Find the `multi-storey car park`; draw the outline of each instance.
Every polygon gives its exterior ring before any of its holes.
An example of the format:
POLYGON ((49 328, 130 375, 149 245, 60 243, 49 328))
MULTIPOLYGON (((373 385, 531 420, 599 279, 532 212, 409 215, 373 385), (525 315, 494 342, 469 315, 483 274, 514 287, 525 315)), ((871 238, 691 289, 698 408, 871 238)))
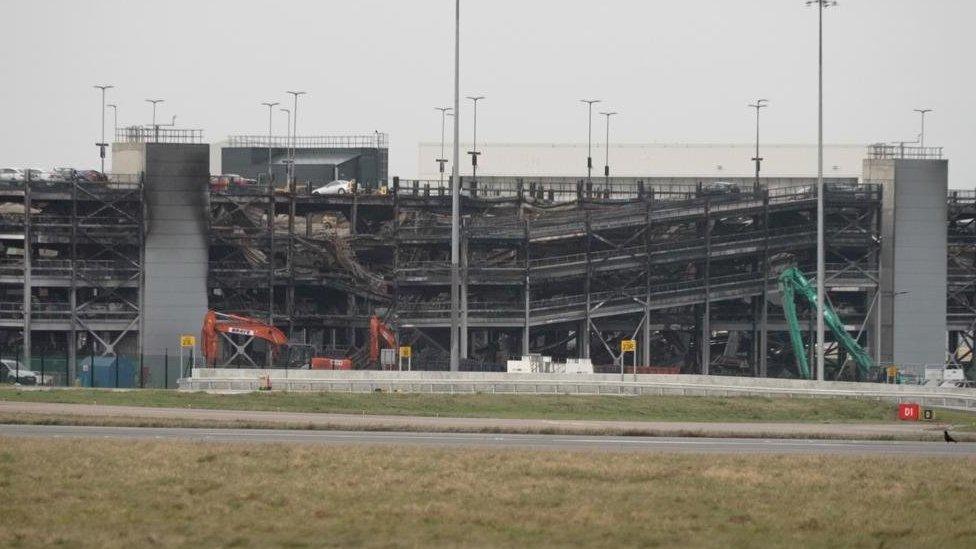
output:
MULTIPOLYGON (((350 140, 359 150, 343 155, 341 141, 329 142, 336 150, 294 156, 348 165, 369 176, 345 194, 314 194, 328 180, 286 182, 282 176, 241 185, 209 185, 208 150, 197 133, 121 134, 114 148, 114 172, 109 181, 3 182, 1 186, 4 255, 0 306, 2 351, 36 367, 39 357, 63 357, 62 384, 77 378, 79 356, 122 356, 145 364, 176 360, 180 334, 196 334, 207 309, 259 319, 284 331, 292 341, 310 344, 320 355, 352 357, 358 368, 380 367, 367 358, 370 318, 377 317, 396 331, 399 344, 412 346, 414 369, 447 369, 450 334, 450 194, 447 182, 385 178, 386 136, 350 140), (382 170, 353 159, 359 156, 382 159, 382 170), (383 150, 363 153, 364 142, 383 150)), ((777 284, 779 270, 795 264, 812 280, 816 273, 816 179, 662 178, 483 178, 461 180, 461 368, 469 370, 503 370, 506 359, 531 353, 592 359, 598 370, 619 369, 621 339, 636 339, 640 366, 692 373, 797 377, 777 284)), ((829 300, 848 330, 879 364, 938 362, 948 359, 971 365, 976 316, 976 194, 947 190, 940 149, 869 149, 862 180, 828 178, 825 182, 827 287, 829 300), (908 339, 937 332, 934 352, 908 339), (923 286, 919 282, 940 271, 931 254, 942 254, 941 278, 923 286)), ((841 348, 829 344, 827 379, 853 379, 857 376, 841 348)), ((177 375, 143 367, 131 384, 174 385, 177 375)), ((807 343, 815 338, 811 307, 800 305, 807 343)), ((258 344, 251 349, 260 364, 267 349, 258 344)), ((248 140, 255 152, 269 143, 248 140)))

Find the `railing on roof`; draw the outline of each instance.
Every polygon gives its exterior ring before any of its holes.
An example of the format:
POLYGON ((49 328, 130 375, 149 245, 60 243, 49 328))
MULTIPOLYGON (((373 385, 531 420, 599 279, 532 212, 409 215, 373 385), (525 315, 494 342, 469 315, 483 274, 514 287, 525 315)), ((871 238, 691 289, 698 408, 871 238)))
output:
POLYGON ((232 135, 228 137, 227 146, 232 147, 270 147, 284 148, 293 146, 297 148, 388 148, 388 134, 377 132, 365 134, 336 134, 313 136, 298 136, 293 139, 287 136, 247 135, 232 135))
POLYGON ((190 129, 161 127, 157 126, 153 127, 137 126, 118 128, 116 132, 116 142, 127 143, 203 143, 203 130, 197 129, 190 129))
POLYGON ((924 147, 916 146, 904 143, 893 144, 877 143, 869 146, 868 155, 869 159, 917 159, 922 160, 943 159, 943 147, 924 147))

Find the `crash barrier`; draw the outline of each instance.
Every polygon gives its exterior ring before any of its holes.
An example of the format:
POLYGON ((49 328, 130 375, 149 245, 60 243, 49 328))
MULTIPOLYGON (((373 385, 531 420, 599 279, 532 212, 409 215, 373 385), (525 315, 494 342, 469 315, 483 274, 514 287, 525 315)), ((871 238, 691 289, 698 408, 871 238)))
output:
POLYGON ((261 376, 267 376, 274 390, 344 392, 384 392, 462 394, 568 394, 591 395, 666 395, 722 397, 753 396, 795 398, 837 398, 842 397, 918 403, 922 406, 976 410, 976 389, 946 388, 854 382, 841 382, 719 376, 639 374, 515 374, 489 372, 425 372, 270 370, 241 370, 217 368, 196 368, 190 376, 179 380, 180 389, 192 391, 252 391, 258 389, 261 376))

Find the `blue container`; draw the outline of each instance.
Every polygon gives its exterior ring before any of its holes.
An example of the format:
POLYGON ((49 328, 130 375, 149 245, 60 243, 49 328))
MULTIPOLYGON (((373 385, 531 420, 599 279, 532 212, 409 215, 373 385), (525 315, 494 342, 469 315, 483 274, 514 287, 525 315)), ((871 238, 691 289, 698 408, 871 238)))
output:
POLYGON ((78 384, 83 387, 118 388, 132 388, 136 386, 136 380, 137 365, 133 360, 122 357, 103 356, 99 357, 87 357, 78 362, 78 384), (94 371, 94 386, 92 382, 92 375, 94 371))

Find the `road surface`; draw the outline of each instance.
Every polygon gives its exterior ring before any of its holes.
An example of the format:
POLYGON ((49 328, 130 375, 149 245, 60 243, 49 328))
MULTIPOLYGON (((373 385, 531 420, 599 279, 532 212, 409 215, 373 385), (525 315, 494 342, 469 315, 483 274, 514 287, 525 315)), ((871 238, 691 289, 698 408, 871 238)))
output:
POLYGON ((941 441, 943 425, 939 423, 916 422, 858 423, 749 422, 715 422, 521 419, 511 418, 473 418, 381 415, 173 408, 30 402, 0 401, 0 413, 84 416, 89 417, 118 417, 184 420, 199 422, 253 422, 262 426, 307 427, 328 430, 367 431, 482 432, 537 433, 584 435, 624 434, 629 435, 687 437, 777 438, 904 440, 941 441))
POLYGON ((976 443, 853 441, 841 441, 782 439, 688 438, 664 437, 659 438, 561 435, 448 433, 325 431, 247 429, 155 428, 37 425, 0 425, 0 437, 67 438, 209 442, 216 443, 287 443, 337 445, 388 445, 429 447, 580 451, 714 453, 731 454, 815 454, 838 455, 892 455, 976 457, 976 443))

